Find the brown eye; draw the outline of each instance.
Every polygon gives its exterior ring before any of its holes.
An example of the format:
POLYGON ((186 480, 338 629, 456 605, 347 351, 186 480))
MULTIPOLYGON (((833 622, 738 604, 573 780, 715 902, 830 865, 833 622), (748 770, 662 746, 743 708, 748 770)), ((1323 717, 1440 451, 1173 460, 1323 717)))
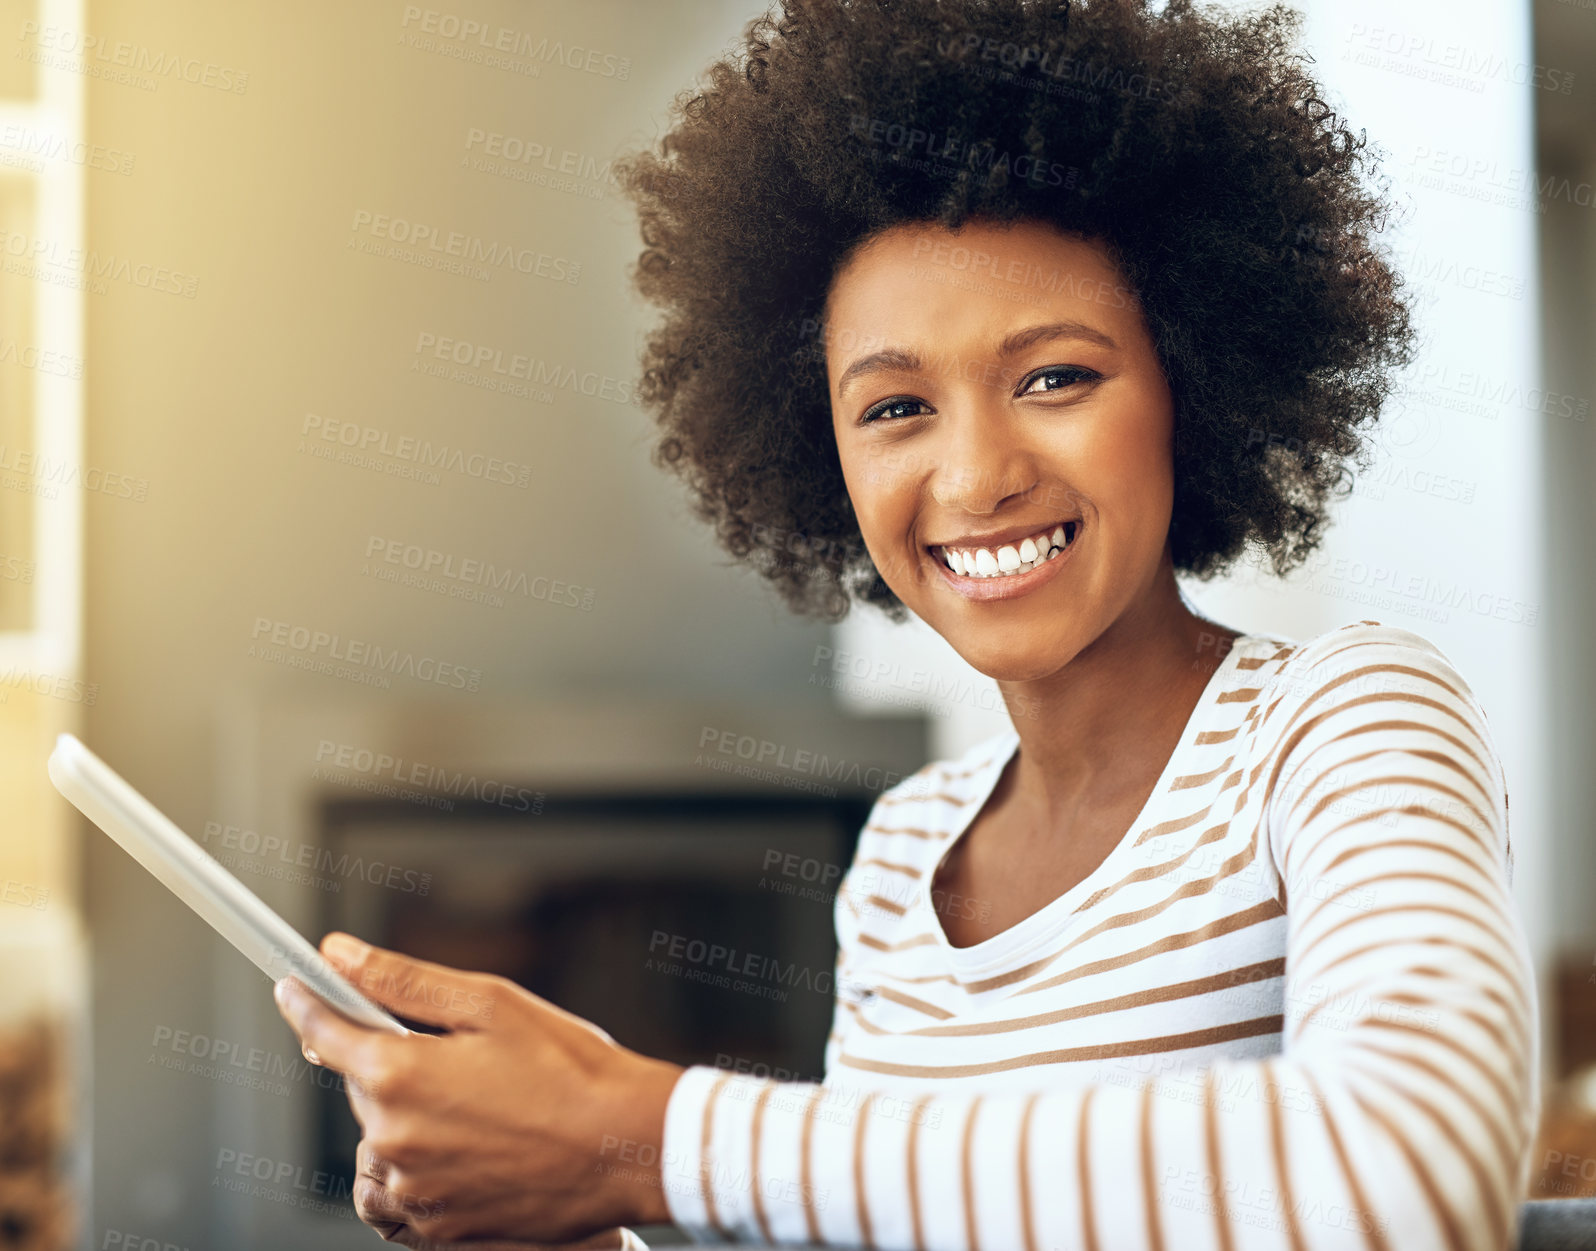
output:
POLYGON ((1083 367, 1071 366, 1054 366, 1039 370, 1030 375, 1020 394, 1039 394, 1047 391, 1058 390, 1082 382, 1095 380, 1102 377, 1094 371, 1083 367), (1039 391, 1033 392, 1031 388, 1035 382, 1044 379, 1053 380, 1050 385, 1045 386, 1039 391))
POLYGON ((906 417, 919 415, 919 412, 904 412, 899 410, 907 408, 925 409, 923 402, 909 397, 895 397, 880 402, 866 410, 860 419, 860 424, 867 424, 883 417, 906 417))

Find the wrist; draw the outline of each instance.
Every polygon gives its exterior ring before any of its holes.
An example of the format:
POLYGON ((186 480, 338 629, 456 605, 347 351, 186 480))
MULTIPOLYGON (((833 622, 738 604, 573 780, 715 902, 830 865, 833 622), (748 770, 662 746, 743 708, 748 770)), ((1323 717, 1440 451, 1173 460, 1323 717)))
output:
POLYGON ((663 1148, 665 1115, 670 1096, 684 1068, 673 1063, 633 1054, 630 1072, 617 1088, 606 1122, 615 1127, 611 1132, 629 1157, 625 1167, 610 1173, 616 1184, 613 1197, 618 1211, 616 1225, 655 1225, 672 1223, 664 1186, 663 1148))

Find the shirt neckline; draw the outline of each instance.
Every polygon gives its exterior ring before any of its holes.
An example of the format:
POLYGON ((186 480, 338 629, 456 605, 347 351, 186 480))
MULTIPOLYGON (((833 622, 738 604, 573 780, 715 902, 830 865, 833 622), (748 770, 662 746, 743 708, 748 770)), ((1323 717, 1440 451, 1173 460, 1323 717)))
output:
POLYGON ((1056 941, 1077 918, 1077 907, 1129 856, 1149 812, 1161 803, 1175 774, 1176 763, 1188 747, 1195 727, 1206 717, 1227 677, 1234 672, 1245 646, 1260 636, 1239 634, 1208 681, 1188 717, 1177 742, 1148 797, 1119 840, 1099 864, 1080 881, 1035 912, 1003 930, 966 948, 951 945, 940 919, 931 906, 930 892, 939 868, 989 800, 1003 772, 1018 750, 1021 737, 1011 727, 999 740, 1007 745, 982 767, 977 776, 976 791, 964 806, 963 815, 919 883, 912 907, 925 910, 930 917, 932 937, 944 961, 959 974, 974 977, 998 972, 1029 952, 1056 941))

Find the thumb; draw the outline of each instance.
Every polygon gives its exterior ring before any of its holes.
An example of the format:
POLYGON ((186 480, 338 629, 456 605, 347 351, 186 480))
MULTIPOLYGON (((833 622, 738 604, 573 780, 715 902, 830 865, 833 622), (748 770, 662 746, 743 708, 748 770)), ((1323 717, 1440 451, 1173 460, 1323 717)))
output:
POLYGON ((334 931, 323 938, 320 951, 362 993, 395 1014, 423 1024, 442 1027, 452 1031, 483 1029, 492 1019, 496 1001, 502 993, 502 981, 489 975, 458 970, 364 943, 350 935, 334 931))

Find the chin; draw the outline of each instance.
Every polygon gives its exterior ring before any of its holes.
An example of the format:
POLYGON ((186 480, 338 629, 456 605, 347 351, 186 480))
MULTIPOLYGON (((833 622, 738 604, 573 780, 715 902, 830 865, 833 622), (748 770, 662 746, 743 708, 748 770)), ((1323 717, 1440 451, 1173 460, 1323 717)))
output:
POLYGON ((1050 677, 1066 666, 1080 652, 1080 646, 1064 640, 1036 640, 1028 646, 1016 647, 1012 633, 975 628, 944 633, 937 631, 969 665, 985 676, 999 682, 1028 682, 1050 677))

